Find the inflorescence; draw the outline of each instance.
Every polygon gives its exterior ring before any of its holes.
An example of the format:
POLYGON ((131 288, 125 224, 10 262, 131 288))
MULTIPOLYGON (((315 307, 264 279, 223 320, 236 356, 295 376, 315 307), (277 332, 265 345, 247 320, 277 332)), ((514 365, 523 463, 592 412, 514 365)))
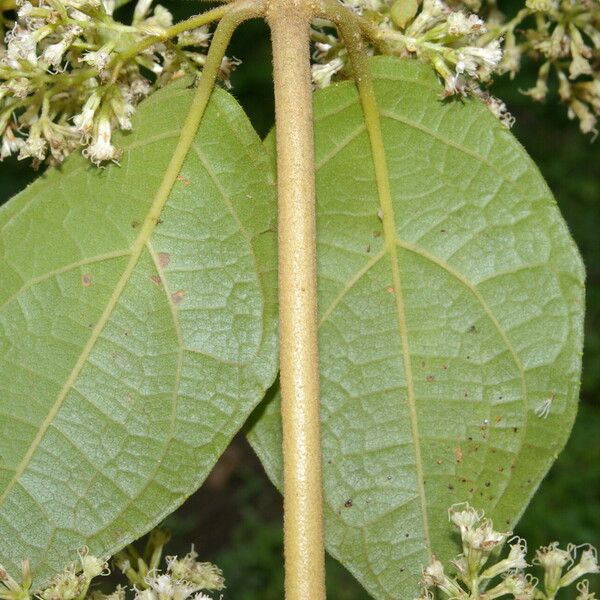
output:
POLYGON ((0 565, 0 600, 126 600, 129 590, 134 600, 213 600, 206 592, 219 591, 224 589, 225 585, 222 573, 213 563, 197 561, 198 554, 193 550, 182 558, 171 556, 166 557, 166 566, 164 570, 159 569, 163 547, 170 537, 163 530, 156 530, 151 533, 143 555, 140 555, 134 547, 129 546, 114 557, 114 562, 118 570, 128 579, 129 586, 117 585, 112 593, 103 593, 97 590, 91 591, 90 586, 95 577, 110 574, 108 561, 92 556, 85 548, 79 552, 78 560, 53 578, 48 585, 40 589, 32 589, 32 579, 28 561, 23 561, 21 583, 17 582, 0 565))
MULTIPOLYGON (((19 159, 31 158, 36 165, 45 160, 56 165, 74 150, 81 147, 85 155, 96 164, 118 160, 121 152, 112 142, 113 130, 131 130, 131 118, 138 103, 153 91, 186 74, 196 75, 203 67, 211 34, 206 26, 189 29, 174 37, 170 31, 174 21, 171 13, 161 5, 151 6, 153 0, 137 0, 130 25, 114 19, 115 0, 17 0, 15 18, 10 22, 2 11, 2 20, 8 25, 4 45, 0 47, 0 159, 16 154, 19 159)), ((221 76, 226 80, 236 61, 224 59, 221 76)))
MULTIPOLYGON (((514 600, 554 600, 559 590, 572 585, 584 575, 600 573, 596 551, 591 545, 576 546, 571 544, 562 550, 556 542, 537 550, 532 563, 543 572, 543 582, 524 570, 531 566, 527 563, 527 543, 520 537, 511 537, 513 533, 495 531, 491 520, 464 502, 449 509, 449 520, 459 529, 463 552, 451 562, 451 570, 455 573, 454 577, 447 575, 441 562, 434 557, 431 563, 424 569, 422 578, 423 592, 418 600, 434 600, 433 590, 438 590, 441 598, 453 600, 492 600, 498 598, 510 598, 514 600), (498 558, 498 551, 506 541, 508 545, 508 555, 504 558, 498 558)), ((577 600, 595 600, 594 592, 590 594, 588 580, 577 583, 577 600)))
MULTIPOLYGON (((122 151, 112 143, 114 130, 131 130, 131 119, 137 104, 155 90, 184 75, 196 75, 202 70, 211 36, 207 25, 195 26, 192 19, 174 26, 171 12, 150 0, 137 0, 130 23, 126 24, 113 17, 115 9, 132 0, 0 0, 0 26, 5 30, 4 43, 0 43, 0 160, 14 154, 20 159, 31 159, 34 164, 58 164, 78 148, 96 165, 119 160, 122 151)), ((567 106, 569 117, 578 119, 582 132, 595 134, 600 108, 600 2, 596 0, 525 0, 520 10, 509 20, 490 0, 338 0, 353 12, 369 38, 369 52, 416 58, 431 65, 444 83, 444 96, 478 96, 507 127, 514 122, 504 103, 487 91, 495 75, 508 74, 513 78, 520 69, 525 57, 538 65, 537 82, 523 93, 540 102, 553 94, 567 106)), ((314 86, 323 88, 338 78, 349 77, 348 53, 331 22, 321 19, 312 25, 314 86)), ((221 66, 221 77, 228 86, 228 76, 239 62, 225 57, 221 66)))
MULTIPOLYGON (((444 95, 474 95, 481 98, 506 126, 512 125, 513 120, 502 101, 490 95, 486 88, 492 81, 493 76, 508 73, 512 78, 520 70, 524 56, 540 65, 536 85, 524 92, 536 101, 545 101, 552 86, 550 79, 553 74, 554 87, 561 101, 566 104, 570 118, 578 117, 581 131, 596 134, 597 118, 600 114, 600 2, 596 0, 525 0, 522 8, 510 19, 500 12, 494 0, 393 0, 341 0, 365 20, 376 33, 372 37, 371 52, 417 58, 431 64, 444 83, 444 95)), ((328 22, 324 21, 313 29, 314 54, 313 79, 317 88, 329 85, 334 77, 348 76, 348 62, 346 50, 328 22)))

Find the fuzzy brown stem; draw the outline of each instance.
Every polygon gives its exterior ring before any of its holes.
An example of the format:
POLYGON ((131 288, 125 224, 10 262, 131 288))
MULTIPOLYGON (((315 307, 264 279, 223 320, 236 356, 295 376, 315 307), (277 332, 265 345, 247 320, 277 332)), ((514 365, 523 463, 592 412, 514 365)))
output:
POLYGON ((280 325, 282 419, 283 425, 285 594, 286 600, 320 600, 325 598, 325 582, 321 466, 317 299, 314 148, 312 116, 312 90, 310 69, 309 24, 314 10, 302 0, 272 0, 266 15, 271 29, 273 51, 277 136, 280 325))

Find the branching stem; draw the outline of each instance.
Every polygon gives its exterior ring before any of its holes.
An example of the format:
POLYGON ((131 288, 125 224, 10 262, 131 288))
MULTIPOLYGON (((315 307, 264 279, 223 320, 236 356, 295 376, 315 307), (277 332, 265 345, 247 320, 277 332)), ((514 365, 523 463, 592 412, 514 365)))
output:
MULTIPOLYGON (((116 71, 118 72, 120 66, 132 58, 136 56, 148 48, 162 41, 170 39, 186 31, 207 25, 223 18, 232 10, 232 5, 227 4, 202 13, 177 23, 166 29, 162 35, 148 37, 135 44, 119 55, 116 59, 116 71)), ((211 46, 211 49, 214 43, 214 39, 211 46)))

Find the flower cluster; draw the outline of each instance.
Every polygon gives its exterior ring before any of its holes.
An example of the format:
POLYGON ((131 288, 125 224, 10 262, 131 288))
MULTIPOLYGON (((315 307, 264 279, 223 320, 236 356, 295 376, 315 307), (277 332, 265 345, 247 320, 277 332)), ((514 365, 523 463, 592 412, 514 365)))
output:
MULTIPOLYGON (((540 63, 538 78, 535 86, 525 92, 535 100, 544 101, 549 93, 549 76, 554 73, 559 99, 567 105, 570 118, 579 118, 581 131, 596 134, 595 124, 600 111, 600 3, 596 0, 528 0, 513 18, 507 19, 498 9, 495 2, 486 0, 351 0, 341 0, 363 19, 375 26, 371 42, 373 52, 417 58, 431 64, 444 82, 445 95, 475 95, 481 97, 492 111, 509 127, 513 121, 503 102, 490 95, 485 88, 492 82, 493 75, 508 73, 513 76, 520 70, 523 55, 540 63)), ((313 79, 317 87, 328 86, 334 76, 347 74, 347 55, 341 41, 329 32, 332 24, 325 22, 313 30, 314 54, 313 79)))
MULTIPOLYGON (((0 48, 0 159, 15 154, 21 159, 31 158, 36 165, 45 160, 56 165, 77 148, 83 148, 83 153, 95 164, 119 160, 120 151, 112 142, 113 130, 129 130, 136 105, 153 90, 185 74, 196 74, 205 62, 204 50, 209 43, 210 33, 206 27, 195 28, 173 36, 170 31, 173 19, 171 13, 160 5, 151 8, 151 0, 137 0, 131 24, 123 24, 113 17, 115 0, 17 0, 16 18, 11 25, 0 48)), ((223 71, 229 71, 233 65, 228 62, 223 71)))
POLYGON ((136 589, 135 600, 185 600, 190 597, 194 600, 211 600, 208 596, 204 594, 201 590, 221 590, 225 587, 222 572, 213 563, 201 562, 196 561, 198 555, 193 550, 181 559, 174 557, 166 557, 167 567, 166 572, 152 570, 146 575, 144 580, 146 587, 142 589, 136 589))
MULTIPOLYGON (((483 98, 488 105, 507 126, 512 125, 512 118, 503 103, 482 90, 481 85, 489 82, 493 73, 497 72, 503 56, 499 39, 490 36, 486 23, 476 14, 454 9, 441 0, 422 0, 422 5, 416 0, 347 0, 346 4, 364 18, 375 21, 378 27, 377 50, 384 53, 417 58, 432 65, 444 82, 445 96, 475 94, 483 98)), ((345 70, 347 60, 345 50, 335 36, 324 33, 325 29, 315 29, 313 36, 316 49, 314 53, 313 80, 317 87, 323 87, 329 84, 333 76, 345 70)))
POLYGON ((505 47, 505 58, 500 67, 501 72, 509 72, 513 77, 520 67, 520 57, 526 55, 539 64, 538 77, 534 86, 524 92, 536 101, 545 101, 550 91, 552 78, 560 100, 567 106, 569 117, 579 119, 580 129, 585 133, 597 134, 596 125, 600 110, 600 3, 596 0, 526 0, 526 7, 507 23, 498 25, 494 30, 497 34, 506 36, 505 47))
POLYGON ((47 586, 39 590, 31 591, 32 580, 28 560, 23 560, 22 565, 22 574, 21 583, 17 583, 0 565, 0 583, 4 585, 0 589, 0 600, 29 600, 33 597, 43 600, 83 600, 87 597, 91 582, 96 577, 109 574, 107 561, 93 556, 85 548, 79 551, 78 560, 70 565, 62 572, 56 575, 47 586))
POLYGON ((209 591, 222 590, 225 586, 221 570, 212 563, 197 561, 198 556, 193 548, 185 557, 170 556, 166 557, 166 570, 162 571, 159 567, 163 547, 170 537, 163 530, 157 529, 150 534, 143 558, 138 555, 134 548, 128 547, 116 555, 115 564, 125 575, 133 586, 135 593, 134 600, 199 600, 210 600, 209 596, 205 595, 202 591, 209 591))
MULTIPOLYGON (((222 572, 212 563, 197 561, 197 554, 193 550, 182 558, 166 557, 167 568, 164 572, 159 569, 163 546, 169 538, 168 534, 161 530, 154 530, 149 536, 144 553, 140 555, 134 547, 129 546, 114 557, 114 562, 128 579, 133 600, 213 600, 203 591, 219 591, 225 588, 222 572)), ((32 589, 32 579, 28 561, 23 561, 21 582, 16 582, 0 564, 0 600, 85 600, 126 600, 127 587, 118 584, 113 592, 108 594, 97 591, 90 591, 90 585, 96 577, 109 574, 108 561, 90 555, 86 548, 79 552, 77 561, 55 576, 46 587, 39 589, 32 589)))
MULTIPOLYGON (((452 569, 457 574, 453 577, 447 575, 441 562, 435 558, 423 571, 423 592, 419 600, 433 600, 432 590, 438 589, 444 598, 455 600, 491 600, 502 597, 509 597, 515 600, 554 600, 559 589, 568 587, 583 576, 600 572, 595 549, 590 546, 577 547, 569 544, 566 550, 560 549, 557 543, 538 549, 532 564, 542 568, 544 574, 543 583, 524 570, 531 565, 526 562, 527 546, 523 539, 516 537, 510 538, 511 532, 498 532, 494 530, 492 521, 465 503, 450 507, 449 520, 459 529, 463 551, 452 563, 452 569), (497 555, 496 551, 508 540, 509 554, 504 558, 490 558, 497 555)), ((581 581, 577 587, 578 593, 577 600, 595 600, 595 595, 589 592, 588 581, 581 581)))

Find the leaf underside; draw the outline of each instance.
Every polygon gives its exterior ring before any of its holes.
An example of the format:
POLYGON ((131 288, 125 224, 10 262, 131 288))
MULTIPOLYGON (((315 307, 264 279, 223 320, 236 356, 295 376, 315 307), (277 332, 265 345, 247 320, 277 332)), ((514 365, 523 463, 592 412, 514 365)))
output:
POLYGON ((263 147, 239 105, 228 94, 217 90, 160 215, 144 227, 178 139, 194 92, 176 84, 141 104, 132 134, 118 140, 125 149, 121 166, 97 170, 81 157, 70 159, 61 171, 51 171, 0 209, 0 563, 14 573, 21 558, 30 557, 38 584, 74 558, 76 549, 86 545, 96 554, 109 554, 142 535, 179 505, 198 487, 276 375, 276 245, 271 223, 275 208, 273 171, 263 147))
MULTIPOLYGON (((441 103, 441 89, 430 69, 413 61, 379 57, 372 61, 393 199, 393 213, 381 213, 369 142, 355 88, 350 81, 333 86, 315 94, 321 372, 323 457, 327 547, 376 598, 409 600, 416 596, 421 570, 433 553, 445 559, 459 554, 446 511, 455 502, 468 501, 493 518, 499 530, 511 529, 568 437, 576 411, 581 363, 584 273, 581 260, 553 198, 537 168, 513 136, 477 101, 441 103), (393 219, 394 239, 386 239, 382 220, 393 219), (551 401, 547 419, 535 413, 546 401, 551 401)), ((257 411, 260 416, 249 437, 271 478, 281 488, 281 432, 278 397, 257 411)))

